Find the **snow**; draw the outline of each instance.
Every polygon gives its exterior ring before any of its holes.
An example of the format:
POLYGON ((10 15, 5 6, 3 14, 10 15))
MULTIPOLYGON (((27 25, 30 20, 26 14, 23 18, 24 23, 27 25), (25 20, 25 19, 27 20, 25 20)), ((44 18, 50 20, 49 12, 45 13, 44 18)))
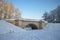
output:
POLYGON ((44 29, 40 30, 29 30, 31 31, 24 30, 15 26, 13 26, 13 25, 2 20, 0 22, 0 40, 60 40, 60 24, 56 23, 48 23, 48 24, 44 29), (16 32, 12 32, 10 33, 11 32, 7 31, 11 29, 15 31, 16 32), (9 33, 5 33, 6 32, 7 32, 9 33), (17 31, 18 31, 18 32, 17 33, 17 31))
POLYGON ((31 30, 33 29, 29 26, 30 27, 23 28, 26 30, 31 30))
POLYGON ((0 34, 2 34, 10 32, 19 32, 24 30, 14 25, 2 20, 0 20, 0 34))
POLYGON ((48 30, 60 30, 60 23, 48 23, 48 24, 45 28, 48 30))

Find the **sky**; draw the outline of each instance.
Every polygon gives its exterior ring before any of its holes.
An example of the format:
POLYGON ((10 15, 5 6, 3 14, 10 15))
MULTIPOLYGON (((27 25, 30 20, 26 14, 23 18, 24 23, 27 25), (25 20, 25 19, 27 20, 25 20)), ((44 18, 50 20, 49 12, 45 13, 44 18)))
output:
POLYGON ((21 13, 21 17, 23 18, 34 19, 42 19, 42 16, 45 11, 49 12, 54 9, 59 5, 60 5, 60 0, 10 0, 10 2, 12 2, 14 6, 14 7, 19 9, 21 13))

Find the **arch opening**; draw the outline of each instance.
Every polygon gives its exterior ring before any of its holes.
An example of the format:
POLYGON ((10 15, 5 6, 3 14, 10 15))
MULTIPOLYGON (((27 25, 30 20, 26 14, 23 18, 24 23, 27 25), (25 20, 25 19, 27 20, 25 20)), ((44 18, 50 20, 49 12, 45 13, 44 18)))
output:
POLYGON ((27 28, 29 30, 33 30, 38 29, 36 25, 34 24, 28 24, 28 26, 27 24, 25 28, 27 28))

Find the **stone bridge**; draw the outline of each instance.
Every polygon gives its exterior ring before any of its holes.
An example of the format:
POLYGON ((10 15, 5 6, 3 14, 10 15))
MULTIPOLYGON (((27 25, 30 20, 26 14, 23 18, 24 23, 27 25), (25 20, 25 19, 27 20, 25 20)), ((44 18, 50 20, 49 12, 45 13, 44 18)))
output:
POLYGON ((22 28, 31 27, 33 29, 42 29, 42 22, 38 20, 32 19, 7 19, 7 21, 17 26, 22 28))

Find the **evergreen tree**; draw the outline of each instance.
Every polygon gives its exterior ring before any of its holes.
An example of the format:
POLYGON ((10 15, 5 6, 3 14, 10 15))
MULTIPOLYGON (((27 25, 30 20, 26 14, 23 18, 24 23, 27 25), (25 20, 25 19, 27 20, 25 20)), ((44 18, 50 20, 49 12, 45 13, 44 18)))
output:
POLYGON ((44 20, 47 21, 48 15, 48 13, 46 11, 43 15, 44 20))

